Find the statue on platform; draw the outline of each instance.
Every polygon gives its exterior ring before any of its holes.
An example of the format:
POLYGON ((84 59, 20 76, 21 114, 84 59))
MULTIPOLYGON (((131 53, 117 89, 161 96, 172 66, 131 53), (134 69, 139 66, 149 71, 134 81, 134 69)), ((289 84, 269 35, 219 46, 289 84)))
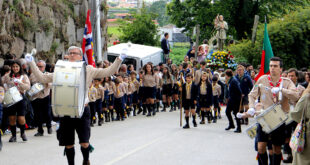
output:
POLYGON ((228 29, 228 25, 226 21, 224 21, 224 19, 223 15, 217 15, 217 16, 214 21, 214 27, 217 31, 216 36, 217 40, 218 50, 223 51, 224 46, 226 38, 226 33, 228 29))

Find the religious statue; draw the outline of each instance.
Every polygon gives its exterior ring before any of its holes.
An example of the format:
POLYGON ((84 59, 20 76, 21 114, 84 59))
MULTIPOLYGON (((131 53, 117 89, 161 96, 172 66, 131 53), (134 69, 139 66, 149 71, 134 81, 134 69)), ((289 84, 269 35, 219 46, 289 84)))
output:
POLYGON ((219 15, 215 18, 214 22, 214 26, 217 31, 216 35, 218 47, 219 50, 222 51, 225 43, 226 37, 226 32, 228 29, 228 25, 226 21, 224 21, 224 19, 223 15, 219 15))

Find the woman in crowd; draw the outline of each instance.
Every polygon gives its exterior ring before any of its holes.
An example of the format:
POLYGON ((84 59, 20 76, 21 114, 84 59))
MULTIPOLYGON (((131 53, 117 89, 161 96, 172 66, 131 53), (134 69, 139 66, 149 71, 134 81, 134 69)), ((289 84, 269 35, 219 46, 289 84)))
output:
MULTIPOLYGON (((172 98, 171 99, 172 93, 172 86, 173 82, 172 75, 171 75, 168 67, 166 65, 163 70, 162 83, 163 84, 162 89, 162 99, 164 107, 162 111, 165 112, 166 110, 166 108, 170 107, 171 102, 172 98)), ((172 105, 170 111, 171 113, 173 110, 172 105)))
POLYGON ((154 115, 156 114, 155 107, 155 103, 154 101, 156 97, 156 88, 159 81, 158 75, 157 77, 155 73, 154 75, 153 66, 150 64, 146 64, 143 69, 144 71, 143 79, 144 91, 144 96, 146 99, 146 104, 148 111, 147 117, 148 116, 154 115))
POLYGON ((181 87, 180 84, 176 83, 178 82, 179 70, 178 70, 176 65, 174 64, 172 64, 171 67, 171 75, 173 80, 172 95, 172 99, 173 109, 175 112, 177 105, 179 108, 179 88, 181 87))
POLYGON ((8 112, 9 120, 9 124, 11 129, 12 135, 9 141, 10 142, 15 142, 17 141, 16 136, 16 121, 17 119, 20 129, 20 134, 23 141, 27 141, 27 138, 25 132, 25 123, 26 123, 25 119, 26 99, 24 95, 26 91, 30 89, 30 82, 28 76, 24 73, 21 65, 19 61, 15 60, 12 64, 11 66, 11 70, 10 74, 4 76, 3 79, 4 86, 6 90, 6 91, 13 87, 17 87, 19 91, 23 98, 22 100, 7 108, 8 112))

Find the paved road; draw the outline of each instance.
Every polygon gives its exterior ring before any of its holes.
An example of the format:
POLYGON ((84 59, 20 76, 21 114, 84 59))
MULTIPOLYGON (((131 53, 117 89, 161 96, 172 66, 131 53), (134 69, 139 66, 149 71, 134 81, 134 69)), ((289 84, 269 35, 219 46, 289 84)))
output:
MULTIPOLYGON (((92 165, 108 165, 112 164, 119 165, 185 165, 189 164, 194 165, 256 165, 257 163, 255 159, 256 153, 253 148, 253 141, 245 133, 237 134, 232 131, 225 131, 224 129, 227 125, 227 119, 222 115, 223 119, 219 120, 217 124, 198 125, 198 128, 193 128, 191 123, 191 128, 187 130, 179 128, 179 111, 173 112, 158 113, 155 117, 148 118, 144 116, 131 117, 125 121, 114 122, 105 124, 100 127, 96 126, 92 128, 91 142, 96 149, 90 156, 92 165)), ((4 146, 0 154, 1 165, 47 165, 54 164, 59 165, 66 164, 66 159, 63 155, 63 147, 58 147, 55 133, 51 135, 46 135, 43 137, 34 137, 35 130, 26 131, 28 138, 28 142, 24 143, 19 137, 17 143, 8 143, 9 136, 4 136, 4 146)), ((82 164, 82 157, 79 145, 76 149, 76 164, 82 164)), ((243 131, 247 126, 242 126, 243 131)))

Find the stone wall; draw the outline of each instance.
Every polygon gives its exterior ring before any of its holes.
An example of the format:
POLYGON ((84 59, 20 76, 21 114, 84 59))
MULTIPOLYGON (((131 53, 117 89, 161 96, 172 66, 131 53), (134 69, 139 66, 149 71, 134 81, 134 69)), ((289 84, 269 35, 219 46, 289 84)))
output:
POLYGON ((30 52, 32 48, 37 48, 39 59, 49 60, 49 62, 54 62, 55 58, 60 57, 66 53, 66 49, 71 45, 75 45, 80 46, 82 39, 82 35, 85 19, 89 4, 88 0, 0 0, 0 62, 6 53, 14 53, 19 59, 25 52, 30 52))

